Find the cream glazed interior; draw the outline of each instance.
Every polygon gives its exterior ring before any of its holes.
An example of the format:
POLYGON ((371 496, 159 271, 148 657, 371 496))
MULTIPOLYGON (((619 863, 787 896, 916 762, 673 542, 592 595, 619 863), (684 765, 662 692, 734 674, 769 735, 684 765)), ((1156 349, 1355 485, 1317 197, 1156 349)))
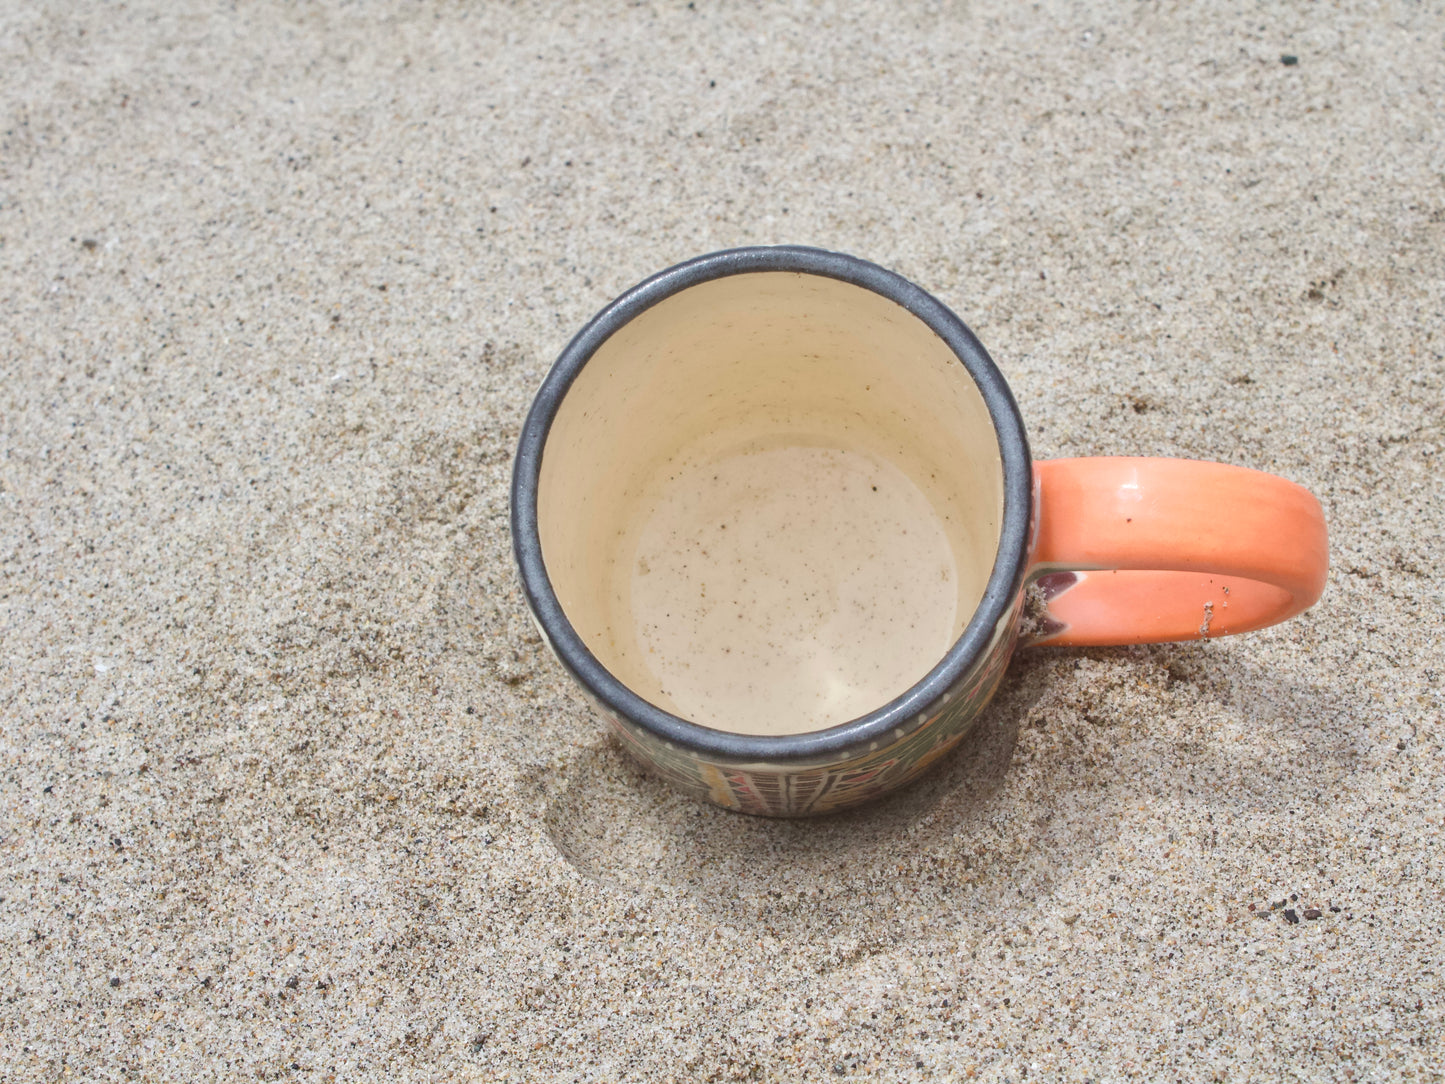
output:
POLYGON ((961 634, 983 593, 999 547, 1004 481, 999 446, 985 401, 965 368, 932 329, 897 303, 860 286, 817 274, 764 270, 711 279, 689 286, 643 311, 601 344, 572 382, 547 433, 538 486, 538 530, 547 576, 570 623, 596 658, 644 700, 693 723, 741 734, 795 734, 824 729, 864 715, 901 694, 928 672, 961 634))

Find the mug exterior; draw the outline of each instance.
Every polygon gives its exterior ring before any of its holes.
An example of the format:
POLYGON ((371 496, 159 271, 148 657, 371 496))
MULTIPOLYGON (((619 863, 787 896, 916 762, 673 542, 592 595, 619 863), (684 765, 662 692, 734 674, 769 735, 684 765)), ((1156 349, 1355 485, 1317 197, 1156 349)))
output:
POLYGON ((650 770, 683 791, 733 810, 766 816, 807 816, 833 812, 868 801, 915 778, 966 734, 996 690, 1018 640, 1035 515, 1032 463, 1020 414, 1005 381, 977 338, 945 305, 909 281, 874 264, 846 255, 805 247, 781 246, 728 250, 693 259, 655 275, 609 304, 566 347, 540 387, 522 430, 514 468, 511 509, 513 545, 524 593, 543 639, 625 747, 650 770), (564 611, 545 565, 538 521, 539 484, 549 431, 571 386, 600 346, 641 314, 682 291, 723 277, 762 272, 785 272, 834 279, 872 292, 910 312, 942 341, 959 364, 958 380, 971 380, 989 412, 1002 470, 1002 510, 997 551, 981 598, 961 634, 928 673, 900 695, 863 716, 826 729, 786 735, 739 734, 694 724, 645 700, 610 672, 587 646, 564 611))

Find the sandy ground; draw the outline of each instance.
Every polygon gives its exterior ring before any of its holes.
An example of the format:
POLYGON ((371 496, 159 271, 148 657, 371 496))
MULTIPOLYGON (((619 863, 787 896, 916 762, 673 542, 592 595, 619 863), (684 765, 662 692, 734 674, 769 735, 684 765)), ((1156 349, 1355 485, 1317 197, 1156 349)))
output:
POLYGON ((5 5, 0 11, 0 1028, 4 1080, 604 1080, 1441 1079, 1445 1048, 1442 646, 1445 448, 1445 15, 1438 4, 1240 5, 954 3, 471 5, 5 5), (951 304, 987 343, 1021 399, 1036 456, 1136 453, 1219 459, 1281 473, 1318 493, 1332 526, 1332 576, 1323 601, 1302 620, 1232 641, 1129 650, 1041 651, 1019 657, 976 740, 909 792, 829 822, 767 823, 696 805, 647 780, 608 739, 535 637, 515 586, 506 518, 510 456, 530 394, 570 334, 613 295, 670 262, 724 246, 782 240, 842 249, 898 269, 951 304))

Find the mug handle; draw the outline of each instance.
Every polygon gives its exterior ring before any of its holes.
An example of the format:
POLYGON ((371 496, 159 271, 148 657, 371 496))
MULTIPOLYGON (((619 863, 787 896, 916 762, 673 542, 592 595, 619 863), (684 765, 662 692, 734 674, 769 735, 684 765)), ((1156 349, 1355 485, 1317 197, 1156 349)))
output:
POLYGON ((1328 566, 1326 526, 1319 501, 1303 487, 1271 474, 1213 462, 1141 457, 1090 457, 1035 462, 1036 528, 1028 579, 1041 589, 1048 608, 1020 642, 1064 646, 1120 645, 1193 640, 1249 631, 1278 623, 1309 608, 1322 594, 1328 566))

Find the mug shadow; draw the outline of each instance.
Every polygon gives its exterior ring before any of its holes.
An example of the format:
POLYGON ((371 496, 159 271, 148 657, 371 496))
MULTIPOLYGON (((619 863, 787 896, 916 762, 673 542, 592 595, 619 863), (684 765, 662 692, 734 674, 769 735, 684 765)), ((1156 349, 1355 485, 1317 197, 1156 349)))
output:
MULTIPOLYGON (((1022 657, 1015 662, 997 696, 953 752, 923 778, 871 805, 829 816, 803 820, 777 820, 745 816, 690 799, 650 776, 613 741, 581 753, 551 787, 543 823, 558 851, 579 873, 609 890, 631 896, 688 900, 717 920, 757 922, 777 937, 836 928, 859 936, 887 931, 893 938, 910 925, 937 927, 941 916, 991 895, 1041 882, 1038 876, 1017 877, 1020 865, 1040 856, 1007 843, 1010 838, 1036 831, 1032 824, 992 824, 1022 725, 1047 684, 1047 668, 1022 657)), ((1045 860, 1042 880, 1053 880, 1045 860)))
MULTIPOLYGON (((1016 655, 997 697, 952 754, 927 775, 895 794, 855 810, 812 820, 772 820, 745 816, 692 800, 653 778, 611 741, 582 751, 559 773, 545 778, 545 829, 559 852, 580 874, 607 890, 627 897, 684 901, 715 923, 733 923, 792 942, 829 934, 864 946, 929 937, 960 926, 987 924, 1005 909, 1040 900, 1082 866, 1099 864, 1123 809, 1150 798, 1157 822, 1204 812, 1245 814, 1296 809, 1324 800, 1365 765, 1353 698, 1297 675, 1287 677, 1251 658, 1247 644, 1225 651, 1193 645, 1159 645, 1145 648, 1037 649, 1016 655), (1150 686, 1146 721, 1135 689, 1150 686)), ((1200 861, 1216 859, 1222 842, 1201 846, 1200 861)))
POLYGON ((1167 683, 1185 690, 1194 702, 1203 706, 1202 742, 1180 741, 1177 778, 1202 777, 1209 807, 1224 812, 1269 812, 1333 802, 1350 790, 1346 782, 1355 773, 1369 770, 1370 746, 1402 737, 1410 724, 1402 722, 1397 733, 1371 735, 1364 703, 1350 689, 1317 682, 1306 673, 1289 673, 1257 660, 1245 643, 1228 643, 1223 649, 1206 650, 1194 644, 1165 644, 1142 648, 1141 663, 1162 669, 1167 683))

